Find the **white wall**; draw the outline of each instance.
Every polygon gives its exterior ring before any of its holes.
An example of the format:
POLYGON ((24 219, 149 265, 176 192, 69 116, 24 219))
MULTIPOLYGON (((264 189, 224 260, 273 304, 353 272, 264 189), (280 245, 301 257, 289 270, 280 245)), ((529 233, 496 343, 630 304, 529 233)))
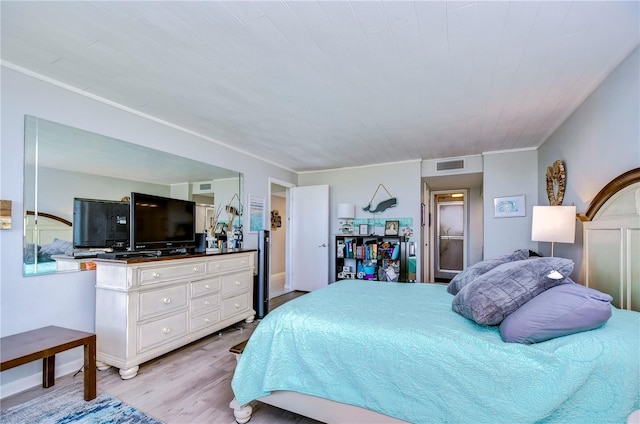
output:
MULTIPOLYGON (((610 181, 617 176, 629 170, 640 166, 640 48, 636 48, 602 83, 566 121, 554 132, 540 148, 538 154, 538 168, 539 180, 538 199, 540 205, 548 205, 545 181, 546 168, 556 160, 564 161, 567 176, 565 197, 563 205, 576 205, 578 213, 584 213, 593 197, 610 181)), ((572 244, 555 244, 555 255, 570 258, 576 263, 572 277, 578 282, 583 283, 582 256, 582 237, 583 225, 576 220, 576 242, 572 244)), ((545 254, 550 254, 550 243, 540 243, 539 250, 545 254)))
MULTIPOLYGON (((170 186, 100 176, 40 167, 39 176, 38 207, 39 211, 53 214, 71 221, 73 220, 73 198, 76 197, 118 201, 127 196, 133 191, 141 192, 168 197, 170 193, 170 186)), ((33 186, 33 172, 28 172, 24 183, 33 186)), ((26 199, 26 208, 30 210, 34 209, 32 202, 36 199, 26 199)))
MULTIPOLYGON (((356 218, 371 218, 372 214, 362 210, 370 201, 379 184, 383 184, 392 195, 398 199, 398 206, 388 209, 380 214, 376 214, 376 218, 387 219, 406 217, 412 217, 414 234, 411 240, 416 242, 417 249, 416 254, 419 259, 421 253, 420 227, 421 175, 421 161, 410 161, 401 163, 305 173, 299 175, 299 185, 304 186, 322 184, 329 184, 330 230, 333 235, 338 234, 339 222, 336 211, 338 203, 354 203, 356 207, 356 218)), ((335 271, 335 255, 330 254, 329 267, 329 277, 332 282, 335 271)), ((381 188, 376 196, 374 204, 388 197, 387 193, 381 188)), ((331 237, 329 252, 335 252, 335 237, 331 237)), ((421 275, 421 270, 417 268, 417 275, 421 275)))
MULTIPOLYGON (((270 177, 295 184, 298 178, 295 174, 177 128, 149 119, 7 68, 2 67, 1 87, 0 199, 12 201, 13 229, 0 231, 0 337, 48 325, 59 325, 85 331, 94 331, 95 299, 95 271, 64 273, 24 278, 22 274, 23 186, 24 115, 30 115, 208 163, 244 173, 244 192, 267 197, 270 177)), ((0 398, 20 390, 38 385, 41 380, 41 364, 37 361, 1 373, 0 398)), ((57 356, 57 369, 71 372, 81 365, 82 349, 75 349, 57 356)), ((257 234, 250 234, 245 237, 245 246, 251 248, 257 246, 257 234)))
POLYGON ((487 259, 522 248, 536 249, 538 244, 531 241, 531 217, 533 204, 537 204, 538 182, 537 150, 522 150, 521 151, 499 152, 484 155, 484 171, 483 180, 484 202, 484 258, 487 259), (520 195, 525 194, 526 216, 522 217, 494 218, 494 198, 499 197, 520 195))
POLYGON ((469 194, 467 199, 469 212, 468 221, 468 258, 467 262, 468 266, 472 265, 483 260, 484 244, 484 235, 483 220, 484 216, 483 203, 483 191, 482 187, 470 187, 468 192, 469 194))

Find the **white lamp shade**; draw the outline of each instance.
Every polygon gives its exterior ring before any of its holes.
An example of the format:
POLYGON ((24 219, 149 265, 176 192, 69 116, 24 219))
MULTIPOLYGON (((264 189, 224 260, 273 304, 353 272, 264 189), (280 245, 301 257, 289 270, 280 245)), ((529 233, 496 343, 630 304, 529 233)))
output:
POLYGON ((347 203, 339 203, 337 209, 337 217, 340 218, 347 219, 351 219, 355 218, 355 204, 347 203))
POLYGON ((576 217, 576 206, 534 206, 532 220, 532 241, 568 243, 574 243, 575 239, 576 217))

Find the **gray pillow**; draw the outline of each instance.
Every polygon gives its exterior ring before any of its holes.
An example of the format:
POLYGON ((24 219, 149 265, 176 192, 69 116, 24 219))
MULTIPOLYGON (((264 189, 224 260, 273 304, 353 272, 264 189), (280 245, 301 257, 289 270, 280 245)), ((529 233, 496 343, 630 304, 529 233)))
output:
POLYGON ((70 251, 72 252, 73 246, 71 242, 56 238, 54 238, 53 242, 49 244, 46 244, 41 247, 40 254, 45 255, 50 255, 65 254, 70 251))
POLYGON ((500 331, 503 341, 527 344, 542 342, 554 338, 594 329, 603 325, 611 316, 611 296, 596 290, 572 283, 553 287, 541 293, 504 319, 500 325, 500 331))
POLYGON ((43 262, 53 261, 52 255, 62 255, 64 254, 69 255, 73 255, 73 245, 71 242, 56 238, 54 238, 53 242, 42 246, 38 254, 38 261, 43 262))
POLYGON ((452 294, 455 295, 465 286, 470 283, 478 277, 502 264, 515 261, 527 259, 529 256, 529 249, 520 249, 511 253, 502 255, 497 257, 479 262, 465 269, 456 275, 447 286, 447 291, 452 294))
POLYGON ((540 257, 503 264, 482 275, 461 289, 455 296, 452 303, 452 310, 480 324, 493 325, 499 324, 508 316, 537 295, 550 288, 563 283, 573 269, 574 263, 569 259, 549 257, 540 257))

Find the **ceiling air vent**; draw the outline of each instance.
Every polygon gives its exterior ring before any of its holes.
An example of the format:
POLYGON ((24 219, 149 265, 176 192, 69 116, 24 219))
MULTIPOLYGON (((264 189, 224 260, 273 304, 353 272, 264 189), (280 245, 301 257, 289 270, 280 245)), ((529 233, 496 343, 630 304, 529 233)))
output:
POLYGON ((437 164, 437 171, 453 170, 460 169, 464 169, 464 160, 451 160, 453 161, 449 161, 439 162, 437 164))
POLYGON ((196 182, 192 184, 192 193, 195 194, 199 194, 212 193, 213 191, 213 183, 209 181, 205 181, 207 182, 196 182))

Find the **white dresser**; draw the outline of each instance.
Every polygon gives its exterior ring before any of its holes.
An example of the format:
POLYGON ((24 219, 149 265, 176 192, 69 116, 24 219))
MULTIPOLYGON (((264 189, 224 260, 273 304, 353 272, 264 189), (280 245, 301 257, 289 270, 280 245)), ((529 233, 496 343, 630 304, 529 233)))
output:
POLYGON ((129 379, 136 376, 140 364, 243 320, 250 322, 254 320, 253 295, 254 251, 238 251, 229 253, 172 258, 113 260, 96 260, 96 324, 98 369, 104 370, 112 366, 119 367, 122 379, 129 379))

